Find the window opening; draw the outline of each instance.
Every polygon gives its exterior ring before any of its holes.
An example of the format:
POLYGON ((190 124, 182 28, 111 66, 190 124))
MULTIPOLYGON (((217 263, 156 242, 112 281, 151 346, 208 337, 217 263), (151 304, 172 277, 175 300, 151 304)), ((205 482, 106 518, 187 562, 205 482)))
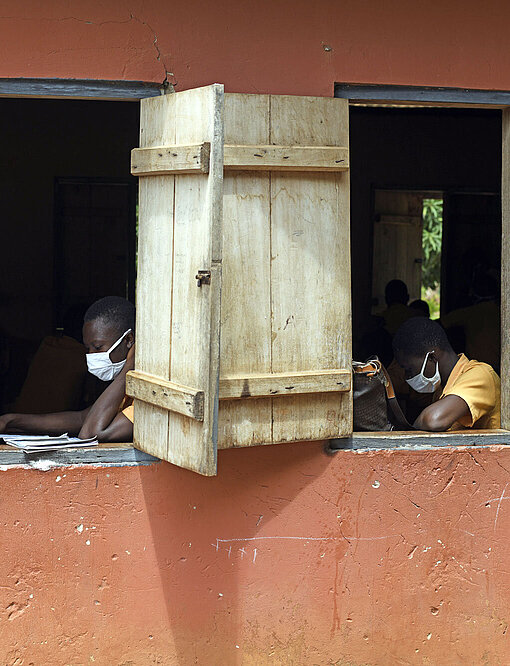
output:
POLYGON ((137 182, 130 174, 130 150, 138 144, 139 106, 133 103, 84 100, 4 99, 0 100, 0 117, 9 131, 2 138, 3 159, 1 169, 3 247, 0 278, 0 408, 3 413, 11 411, 37 413, 83 408, 92 402, 105 385, 87 374, 84 362, 74 360, 60 386, 55 375, 50 387, 40 377, 55 369, 52 349, 41 344, 64 334, 76 339, 81 338, 81 319, 84 309, 98 298, 110 294, 134 298, 135 254, 135 197, 137 182), (47 354, 41 364, 41 354, 45 350, 47 354), (29 153, 31 160, 22 159, 29 153))
MULTIPOLYGON (((489 363, 500 372, 499 310, 501 231, 501 112, 497 110, 364 108, 352 107, 350 114, 351 185, 351 222, 353 325, 353 358, 360 361, 376 353, 387 366, 393 362, 391 339, 402 321, 386 322, 379 319, 386 309, 385 286, 392 280, 402 280, 408 291, 407 307, 420 299, 427 304, 432 319, 441 319, 455 351, 489 363), (473 356, 472 332, 464 321, 461 326, 446 326, 450 313, 489 299, 493 295, 494 315, 482 333, 486 343, 477 342, 477 354, 473 356), (470 145, 467 137, 475 141, 485 166, 483 170, 469 167, 470 145), (488 283, 494 286, 494 294, 488 294, 488 283), (481 282, 487 287, 480 291, 481 282)), ((409 405, 401 394, 400 399, 411 423, 424 405, 409 405)), ((394 388, 406 391, 405 381, 402 376, 402 386, 394 388)))

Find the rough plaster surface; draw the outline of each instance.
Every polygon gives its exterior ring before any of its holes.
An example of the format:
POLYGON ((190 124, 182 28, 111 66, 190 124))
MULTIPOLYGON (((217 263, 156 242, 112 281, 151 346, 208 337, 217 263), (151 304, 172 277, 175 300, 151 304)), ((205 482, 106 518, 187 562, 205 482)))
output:
POLYGON ((396 664, 510 664, 508 627, 510 552, 510 448, 372 453, 342 452, 328 458, 317 443, 220 452, 218 478, 204 478, 166 464, 118 468, 65 468, 42 471, 12 468, 1 471, 0 500, 2 507, 0 601, 0 663, 9 665, 126 664, 292 664, 392 666, 396 664))
POLYGON ((307 0, 261 0, 255 5, 250 2, 183 0, 135 0, 124 4, 115 0, 64 0, 28 1, 0 0, 0 77, 45 77, 143 80, 161 82, 166 76, 179 90, 215 82, 225 83, 228 91, 332 95, 334 82, 375 83, 505 89, 510 87, 510 51, 507 47, 507 28, 510 17, 510 5, 500 0, 488 4, 470 0, 419 3, 397 0, 360 2, 356 0, 311 2, 307 0))

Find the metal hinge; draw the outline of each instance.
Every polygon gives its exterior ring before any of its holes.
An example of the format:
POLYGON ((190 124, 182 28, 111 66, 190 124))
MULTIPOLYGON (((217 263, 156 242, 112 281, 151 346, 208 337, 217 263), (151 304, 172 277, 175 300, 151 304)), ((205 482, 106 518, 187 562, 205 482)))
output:
POLYGON ((204 284, 210 285, 211 281, 211 271, 209 270, 199 270, 196 275, 195 278, 197 281, 197 286, 200 287, 204 284))

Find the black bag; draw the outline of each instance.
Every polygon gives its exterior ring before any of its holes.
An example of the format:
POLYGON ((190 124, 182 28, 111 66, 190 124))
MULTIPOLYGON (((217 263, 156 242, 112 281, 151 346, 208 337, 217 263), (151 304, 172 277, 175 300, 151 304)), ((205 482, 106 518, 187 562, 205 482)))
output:
POLYGON ((391 380, 386 370, 377 357, 373 357, 364 363, 353 361, 353 428, 355 432, 368 431, 412 430, 413 426, 409 424, 400 407, 396 398, 391 380))

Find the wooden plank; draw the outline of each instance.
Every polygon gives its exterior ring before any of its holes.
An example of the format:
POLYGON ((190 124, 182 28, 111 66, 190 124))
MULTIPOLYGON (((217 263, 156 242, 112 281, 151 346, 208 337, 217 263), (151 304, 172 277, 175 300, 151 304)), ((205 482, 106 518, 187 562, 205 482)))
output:
POLYGON ((168 175, 179 173, 208 173, 209 167, 210 143, 204 142, 199 144, 185 145, 161 146, 153 148, 136 148, 131 151, 131 173, 135 176, 168 175))
MULTIPOLYGON (((170 355, 173 261, 174 176, 162 176, 158 178, 139 178, 138 268, 137 275, 137 338, 135 348, 135 369, 168 381, 170 376, 170 355), (157 330, 157 337, 151 334, 157 330), (156 284, 153 276, 157 276, 156 284)), ((144 148, 175 144, 175 95, 167 95, 141 101, 140 146, 144 148)), ((135 399, 134 404, 134 429, 133 440, 136 447, 162 459, 166 459, 168 448, 168 429, 169 411, 135 399)))
MULTIPOLYGON (((351 362, 349 173, 290 173, 276 172, 271 176, 271 238, 272 372, 305 371, 315 367, 316 371, 349 367, 351 362)), ((348 102, 337 105, 338 100, 322 98, 271 96, 271 143, 282 145, 348 146, 348 102)), ((337 392, 322 394, 273 398, 273 442, 322 439, 350 433, 352 429, 352 402, 350 393, 337 392)))
POLYGON ((175 175, 174 242, 174 278, 172 288, 172 326, 170 352, 170 381, 187 386, 192 386, 204 392, 204 420, 200 423, 178 413, 170 413, 169 422, 166 459, 178 465, 205 475, 216 474, 217 419, 219 364, 219 320, 220 316, 223 186, 223 86, 215 85, 175 94, 176 144, 181 145, 209 142, 211 146, 209 174, 175 175), (195 276, 198 270, 211 270, 211 283, 198 288, 195 276))
MULTIPOLYGON (((221 376, 271 373, 270 218, 270 172, 227 170, 224 175, 224 199, 221 322, 221 376)), ((271 427, 272 415, 271 398, 260 398, 252 401, 220 400, 219 417, 218 447, 247 446, 271 442, 271 427)), ((225 143, 267 144, 269 140, 269 95, 225 94, 225 143)))
POLYGON ((126 391, 127 395, 155 406, 190 417, 198 421, 202 421, 204 414, 204 393, 195 389, 157 378, 144 373, 133 371, 126 376, 126 391))
POLYGON ((443 433, 434 433, 421 431, 405 432, 398 431, 384 432, 356 432, 350 437, 339 439, 334 439, 329 442, 329 447, 331 451, 350 449, 371 449, 424 448, 468 446, 470 447, 481 446, 506 445, 510 444, 510 432, 503 430, 469 430, 462 431, 451 431, 443 433))
POLYGON ((222 374, 220 378, 220 399, 239 399, 302 394, 335 392, 340 391, 350 391, 352 370, 329 370, 320 372, 311 371, 307 372, 251 375, 245 376, 226 376, 222 374))
POLYGON ((312 171, 331 172, 344 171, 349 168, 349 153, 348 148, 335 146, 292 146, 270 145, 233 145, 225 144, 224 149, 224 169, 249 170, 295 171, 312 171))
POLYGON ((510 429, 510 289, 510 109, 504 109, 502 116, 502 125, 503 129, 502 140, 502 253, 501 276, 501 408, 501 427, 510 429))

